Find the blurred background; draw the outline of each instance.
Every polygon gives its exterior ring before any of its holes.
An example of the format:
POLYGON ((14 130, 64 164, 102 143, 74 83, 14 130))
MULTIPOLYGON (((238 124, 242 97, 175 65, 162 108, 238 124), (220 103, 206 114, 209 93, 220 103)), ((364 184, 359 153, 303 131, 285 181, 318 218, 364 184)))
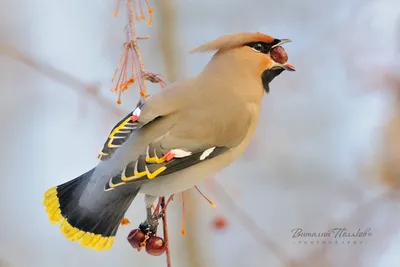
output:
MULTIPOLYGON (((284 73, 272 82, 270 94, 265 97, 259 126, 251 144, 242 158, 208 182, 198 187, 218 205, 214 210, 194 189, 186 193, 185 212, 186 236, 181 236, 181 202, 178 197, 169 207, 169 232, 173 267, 229 266, 354 267, 400 267, 400 204, 398 190, 400 182, 400 2, 396 0, 323 0, 319 1, 225 0, 174 0, 166 1, 148 0, 154 10, 153 26, 147 27, 145 22, 137 23, 136 31, 139 37, 151 36, 150 40, 140 40, 140 47, 147 71, 164 75, 170 82, 192 76, 200 72, 213 54, 187 54, 191 48, 228 33, 247 31, 259 31, 278 38, 289 38, 294 42, 285 46, 290 61, 298 70, 294 73, 284 73), (305 232, 323 232, 333 228, 346 228, 350 233, 369 228, 372 235, 338 244, 316 244, 312 238, 296 239, 291 231, 299 227, 305 232)), ((0 156, 0 267, 105 266, 166 266, 164 256, 155 257, 133 250, 125 238, 145 217, 143 197, 139 196, 126 215, 132 224, 120 227, 115 244, 110 251, 98 253, 66 240, 48 220, 42 203, 44 190, 75 177, 97 164, 97 154, 110 130, 126 113, 134 109, 139 97, 136 84, 123 94, 121 106, 116 104, 117 96, 109 90, 114 86, 111 79, 123 48, 127 20, 126 1, 121 1, 118 18, 112 17, 117 1, 41 0, 34 1, 4 0, 0 2, 0 156)), ((160 90, 157 84, 148 84, 149 93, 153 94, 160 90)))

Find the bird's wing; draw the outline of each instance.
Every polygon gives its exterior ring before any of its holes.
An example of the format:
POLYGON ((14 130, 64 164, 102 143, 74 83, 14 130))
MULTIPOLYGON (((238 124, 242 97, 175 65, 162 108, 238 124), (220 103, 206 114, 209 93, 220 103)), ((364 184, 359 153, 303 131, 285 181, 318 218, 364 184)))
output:
POLYGON ((108 160, 114 152, 128 140, 130 136, 144 126, 154 121, 155 119, 166 116, 180 107, 172 101, 167 100, 173 98, 172 90, 166 90, 150 98, 145 102, 138 106, 135 110, 128 114, 114 126, 98 155, 98 158, 102 161, 108 160))
POLYGON ((137 130, 139 123, 138 119, 144 104, 142 104, 133 111, 128 114, 120 121, 113 127, 97 157, 102 161, 109 159, 112 154, 131 136, 133 132, 137 130))
POLYGON ((160 134, 160 137, 149 143, 143 152, 138 158, 131 162, 119 173, 110 179, 105 186, 105 190, 111 190, 119 186, 163 176, 174 173, 216 157, 238 146, 244 139, 247 135, 250 123, 250 114, 240 110, 236 107, 218 106, 214 108, 208 106, 194 111, 188 107, 187 110, 181 111, 183 113, 177 123, 171 127, 167 133, 160 134), (223 110, 230 110, 229 114, 223 115, 223 110))
POLYGON ((231 148, 225 147, 213 146, 196 152, 192 152, 182 149, 173 149, 163 154, 157 154, 159 150, 154 149, 152 154, 150 151, 150 146, 149 146, 146 153, 142 155, 135 161, 130 163, 124 168, 122 172, 112 177, 106 185, 104 190, 111 190, 119 186, 154 178, 163 176, 174 173, 215 157, 225 152, 231 148))
POLYGON ((182 102, 179 96, 181 95, 184 90, 192 84, 192 79, 188 79, 181 82, 176 82, 163 90, 147 99, 145 102, 138 106, 135 110, 128 114, 114 126, 98 155, 98 158, 102 161, 108 160, 114 152, 128 140, 130 136, 144 126, 154 121, 156 118, 165 117, 179 109, 182 102))

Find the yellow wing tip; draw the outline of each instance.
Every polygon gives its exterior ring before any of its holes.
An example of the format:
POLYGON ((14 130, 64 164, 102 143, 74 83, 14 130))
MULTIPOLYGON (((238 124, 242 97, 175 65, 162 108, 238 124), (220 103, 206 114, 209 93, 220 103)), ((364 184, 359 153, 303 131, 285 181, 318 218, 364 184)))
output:
POLYGON ((166 167, 164 166, 161 167, 152 173, 148 170, 147 166, 145 166, 146 171, 147 173, 147 177, 148 179, 152 179, 156 177, 161 173, 166 170, 166 167))
POLYGON ((155 157, 146 157, 145 160, 147 163, 156 163, 157 158, 155 157))
POLYGON ((139 178, 147 175, 147 172, 146 171, 138 172, 135 170, 134 172, 134 176, 135 178, 139 178))
POLYGON ((88 248, 92 248, 98 251, 104 250, 108 250, 112 247, 115 237, 116 236, 112 236, 106 237, 101 235, 83 231, 71 225, 66 218, 63 217, 61 213, 59 200, 57 194, 57 187, 53 187, 48 190, 44 193, 44 199, 43 204, 46 208, 46 212, 51 223, 56 224, 60 224, 60 230, 63 235, 68 239, 73 242, 80 241, 80 245, 88 248))
POLYGON ((146 157, 145 159, 146 163, 154 163, 158 164, 162 163, 166 161, 164 157, 159 158, 156 156, 152 157, 146 157))
POLYGON ((156 163, 158 164, 162 163, 166 161, 167 160, 163 157, 160 158, 156 157, 156 163))

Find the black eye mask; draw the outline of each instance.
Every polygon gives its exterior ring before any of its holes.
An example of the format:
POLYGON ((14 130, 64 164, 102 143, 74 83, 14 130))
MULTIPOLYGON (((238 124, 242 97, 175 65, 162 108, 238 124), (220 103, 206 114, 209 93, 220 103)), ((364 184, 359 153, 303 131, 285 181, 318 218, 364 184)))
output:
POLYGON ((273 39, 275 40, 271 43, 259 42, 254 42, 246 44, 246 46, 248 46, 254 49, 255 50, 265 54, 269 53, 272 47, 280 42, 281 41, 277 39, 273 39))

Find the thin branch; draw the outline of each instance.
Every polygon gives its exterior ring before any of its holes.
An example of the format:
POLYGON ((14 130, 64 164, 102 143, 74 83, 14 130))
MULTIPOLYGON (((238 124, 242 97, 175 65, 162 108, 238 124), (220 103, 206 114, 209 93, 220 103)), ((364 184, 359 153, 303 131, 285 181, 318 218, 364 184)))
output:
POLYGON ((179 79, 182 74, 183 62, 179 57, 178 52, 180 48, 176 40, 178 40, 176 30, 176 8, 168 1, 157 1, 159 18, 156 29, 157 29, 158 38, 159 42, 159 47, 162 52, 165 72, 164 74, 169 80, 174 82, 179 79))
POLYGON ((167 222, 167 213, 166 208, 165 197, 162 197, 161 200, 161 209, 164 210, 162 220, 163 224, 163 228, 164 240, 166 244, 166 251, 167 267, 172 267, 171 260, 170 250, 169 243, 168 227, 167 222))
POLYGON ((290 256, 275 242, 270 238, 267 235, 263 229, 259 227, 253 219, 243 210, 237 205, 234 200, 225 190, 223 186, 216 181, 215 182, 215 186, 218 187, 218 192, 225 200, 225 205, 229 205, 232 211, 233 209, 235 216, 236 214, 237 219, 242 225, 253 237, 256 240, 263 245, 272 252, 273 252, 278 259, 287 266, 291 266, 290 256))
POLYGON ((141 92, 141 100, 144 101, 147 94, 147 89, 145 81, 140 77, 143 77, 146 73, 146 69, 145 69, 142 57, 140 53, 139 47, 135 30, 135 10, 133 0, 128 0, 127 2, 129 14, 129 29, 131 40, 131 44, 132 48, 134 51, 138 60, 140 74, 138 78, 138 81, 141 92))
MULTIPOLYGON (((389 190, 363 203, 360 203, 354 212, 348 217, 341 220, 336 220, 330 223, 327 230, 334 228, 335 225, 345 225, 350 223, 354 218, 358 218, 359 221, 366 209, 371 210, 376 210, 380 208, 375 204, 379 204, 382 201, 394 199, 399 195, 393 190, 389 190)), ((327 255, 328 249, 327 245, 317 249, 316 249, 305 256, 295 261, 295 266, 299 267, 303 267, 308 266, 308 262, 315 262, 323 257, 327 255)), ((363 221, 369 221, 370 219, 369 217, 363 221)))
POLYGON ((190 190, 184 191, 185 213, 185 218, 190 218, 186 223, 185 227, 188 233, 184 238, 184 243, 183 245, 185 250, 187 261, 185 265, 187 267, 202 267, 206 266, 209 267, 216 266, 215 256, 214 251, 211 247, 206 247, 200 246, 199 241, 204 234, 199 232, 199 224, 201 224, 202 215, 199 211, 199 202, 196 196, 197 192, 191 188, 190 190), (207 258, 210 263, 205 264, 204 255, 207 255, 207 258))
POLYGON ((101 106, 106 108, 110 110, 117 116, 122 116, 127 112, 118 108, 112 103, 105 98, 100 94, 99 89, 84 82, 75 77, 68 74, 52 66, 39 61, 20 51, 16 48, 10 45, 0 44, 0 54, 3 54, 28 66, 42 74, 67 86, 79 93, 82 93, 81 89, 83 89, 101 106))

